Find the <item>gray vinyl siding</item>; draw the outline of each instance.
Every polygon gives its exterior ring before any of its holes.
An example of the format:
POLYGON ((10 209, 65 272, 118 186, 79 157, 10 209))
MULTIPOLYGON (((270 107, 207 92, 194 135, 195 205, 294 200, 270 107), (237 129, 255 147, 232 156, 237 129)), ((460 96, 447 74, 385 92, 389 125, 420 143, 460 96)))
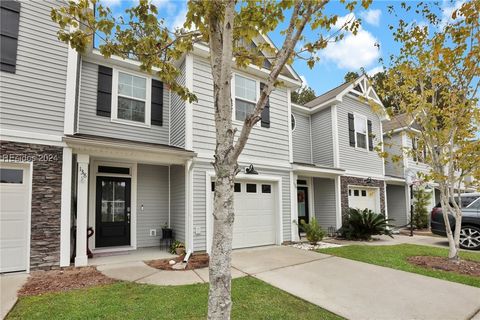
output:
MULTIPOLYGON (((171 95, 171 109, 170 124, 171 128, 170 137, 170 145, 171 145, 183 148, 185 147, 185 112, 186 104, 184 100, 179 97, 176 93, 172 92, 171 95)), ((177 79, 177 80, 180 85, 184 86, 186 82, 186 75, 185 60, 180 67, 180 74, 177 79)))
MULTIPOLYGON (((289 140, 290 120, 288 110, 287 91, 281 88, 272 92, 270 96, 270 128, 264 128, 259 125, 253 128, 249 139, 240 159, 244 156, 261 158, 266 161, 271 160, 289 162, 289 140)), ((193 89, 199 101, 193 104, 193 142, 194 150, 198 153, 200 157, 212 159, 215 147, 215 132, 214 113, 213 84, 211 72, 211 68, 208 61, 199 57, 194 57, 193 70, 193 89)), ((235 125, 240 126, 237 122, 235 125)))
POLYGON ((338 228, 336 218, 336 207, 335 186, 335 182, 333 179, 321 178, 313 178, 314 200, 314 206, 315 216, 318 222, 323 230, 327 231, 329 227, 333 227, 338 228))
POLYGON ((169 91, 164 85, 163 110, 163 126, 152 125, 150 128, 136 126, 120 123, 115 123, 111 121, 110 117, 98 116, 96 113, 97 87, 98 71, 98 65, 87 61, 83 61, 81 71, 79 110, 79 118, 78 133, 115 138, 144 142, 163 144, 169 144, 169 104, 170 106, 169 98, 170 96, 169 91))
POLYGON ((340 168, 364 173, 366 175, 372 174, 383 175, 383 160, 376 151, 368 151, 364 149, 358 149, 349 145, 348 113, 355 113, 363 115, 367 117, 367 119, 372 121, 372 129, 374 136, 373 142, 376 147, 381 140, 380 119, 370 106, 349 96, 343 96, 343 102, 337 106, 338 132, 340 168))
POLYGON ((388 158, 385 159, 385 174, 391 176, 403 178, 404 176, 404 167, 402 152, 402 133, 396 133, 389 137, 384 136, 384 151, 388 153, 388 158), (392 156, 402 156, 400 160, 395 162, 392 160, 392 156))
POLYGON ((396 220, 391 223, 396 226, 403 226, 407 224, 408 220, 407 216, 406 193, 405 186, 393 185, 387 185, 386 191, 387 195, 387 202, 388 218, 396 220))
POLYGON ((161 235, 161 229, 168 221, 169 203, 168 166, 163 166, 139 164, 137 170, 137 247, 142 247, 159 246, 161 235), (156 229, 157 236, 150 236, 150 229, 156 229), (144 210, 140 210, 143 204, 144 210))
POLYGON ((334 167, 333 150, 333 137, 331 108, 329 107, 325 109, 315 113, 311 117, 312 145, 312 149, 313 163, 317 165, 328 166, 334 167))
POLYGON ((295 128, 292 133, 293 157, 293 162, 304 163, 312 163, 312 152, 310 124, 310 115, 305 115, 300 113, 292 112, 295 118, 295 128))
POLYGON ((175 239, 180 241, 185 242, 185 194, 186 189, 185 184, 185 167, 178 165, 171 165, 170 168, 170 198, 170 226, 174 231, 174 235, 175 239))
MULTIPOLYGON (((193 229, 199 228, 200 234, 193 234, 194 244, 194 251, 206 251, 206 185, 207 171, 212 171, 213 167, 208 163, 196 163, 193 172, 193 229)), ((289 241, 291 238, 291 214, 290 191, 290 178, 289 171, 280 171, 260 168, 254 164, 260 175, 279 176, 282 180, 282 205, 283 215, 282 219, 283 229, 282 231, 283 241, 289 241)), ((245 162, 240 164, 241 167, 246 166, 245 162)))
MULTIPOLYGON (((408 155, 407 160, 407 167, 412 170, 416 172, 428 173, 430 171, 430 167, 426 164, 419 162, 415 161, 411 155, 408 155)), ((407 144, 404 147, 411 151, 412 147, 412 139, 407 133, 403 133, 406 135, 405 143, 407 144)))
POLYGON ((2 129, 7 129, 62 136, 64 128, 64 116, 68 47, 57 39, 58 26, 50 19, 50 12, 52 7, 57 7, 59 3, 52 1, 21 1, 16 69, 16 73, 1 72, 0 81, 0 125, 2 129))

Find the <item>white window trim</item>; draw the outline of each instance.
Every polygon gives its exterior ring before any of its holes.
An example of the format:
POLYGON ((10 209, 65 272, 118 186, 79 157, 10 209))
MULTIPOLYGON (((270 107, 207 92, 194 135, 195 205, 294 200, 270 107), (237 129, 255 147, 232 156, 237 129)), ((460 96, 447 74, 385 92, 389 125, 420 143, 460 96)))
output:
MULTIPOLYGON (((355 142, 355 148, 358 150, 366 152, 369 152, 369 141, 368 122, 368 118, 364 115, 356 113, 354 113, 354 122, 355 142), (366 148, 360 147, 357 144, 357 129, 355 125, 355 121, 358 116, 358 118, 362 118, 365 120, 366 136, 366 148)), ((358 131, 358 133, 362 133, 358 131)))
POLYGON ((151 92, 152 78, 143 74, 120 68, 113 68, 112 89, 111 122, 125 124, 140 127, 151 128, 151 92), (143 78, 146 80, 146 99, 134 99, 145 102, 145 121, 144 123, 128 120, 118 118, 118 96, 123 96, 118 93, 118 85, 119 71, 126 74, 143 78))
MULTIPOLYGON (((234 72, 233 74, 232 72, 231 90, 232 100, 232 120, 233 124, 242 125, 244 124, 244 121, 236 119, 236 98, 237 100, 235 89, 236 91, 236 88, 235 79, 237 75, 244 78, 255 81, 256 83, 256 101, 246 99, 242 98, 239 97, 240 100, 251 103, 257 104, 260 94, 260 82, 259 80, 238 72, 234 72)), ((259 126, 260 128, 261 120, 256 123, 254 127, 259 126)))

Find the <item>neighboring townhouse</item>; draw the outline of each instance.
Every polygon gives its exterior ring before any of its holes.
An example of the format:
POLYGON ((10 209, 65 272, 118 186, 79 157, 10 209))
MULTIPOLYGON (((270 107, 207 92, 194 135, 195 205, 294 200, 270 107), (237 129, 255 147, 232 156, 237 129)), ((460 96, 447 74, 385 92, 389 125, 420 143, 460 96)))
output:
MULTIPOLYGON (((389 217, 395 220, 393 225, 400 226, 404 226, 408 224, 410 220, 411 191, 407 181, 408 176, 420 181, 421 175, 429 172, 430 168, 427 164, 423 163, 426 156, 426 150, 419 150, 417 140, 411 136, 420 130, 411 117, 405 114, 401 114, 383 122, 384 145, 384 150, 389 154, 385 161, 385 177, 387 185, 387 206, 389 217), (398 161, 393 161, 392 157, 399 159, 398 161), (411 150, 416 156, 406 151, 411 150)), ((434 190, 433 185, 425 190, 432 192, 429 210, 436 204, 436 199, 439 199, 438 190, 434 190)))
POLYGON ((386 118, 380 115, 384 110, 374 111, 372 103, 383 110, 383 105, 368 81, 365 74, 354 81, 345 83, 321 95, 304 106, 292 105, 293 149, 293 177, 297 191, 297 204, 294 216, 298 221, 303 220, 308 221, 315 216, 322 227, 333 232, 342 226, 342 216, 346 214, 349 207, 358 208, 366 208, 386 214, 384 171, 384 161, 374 149, 382 140, 382 121, 386 118))
MULTIPOLYGON (((412 196, 408 180, 410 176, 414 183, 414 188, 421 188, 427 192, 431 192, 430 202, 428 206, 429 212, 440 200, 440 190, 437 188, 438 184, 433 181, 425 181, 424 175, 429 173, 431 169, 429 165, 424 162, 427 156, 427 150, 419 145, 418 140, 416 136, 420 134, 421 127, 413 121, 415 120, 406 114, 401 114, 393 117, 389 120, 383 121, 384 149, 389 155, 385 161, 385 180, 387 184, 387 206, 389 217, 395 219, 394 225, 399 226, 403 226, 409 223, 410 219, 410 207, 412 203, 412 196), (399 159, 399 161, 393 161, 392 156, 399 159)), ((476 191, 462 183, 459 193, 476 191)), ((466 184, 474 182, 471 176, 468 176, 464 179, 466 184)))
POLYGON ((65 157, 65 145, 62 140, 65 128, 65 105, 71 103, 74 96, 69 83, 75 82, 75 78, 69 78, 68 69, 72 67, 69 50, 66 45, 56 39, 57 26, 50 19, 50 8, 59 4, 54 1, 0 1, 1 19, 0 124, 1 141, 0 146, 1 159, 0 166, 0 222, 1 226, 0 241, 0 272, 58 267, 61 247, 61 240, 69 246, 70 239, 61 229, 61 207, 70 202, 62 194, 62 186, 66 182, 62 177, 62 170, 71 169, 66 167, 71 165, 65 157))
MULTIPOLYGON (((95 234, 88 239, 88 247, 95 253, 135 250, 139 248, 159 246, 163 226, 171 227, 177 240, 184 242, 189 251, 209 251, 212 236, 213 158, 215 139, 213 93, 207 46, 199 44, 192 53, 182 57, 176 64, 181 72, 178 80, 197 95, 198 103, 184 102, 156 77, 140 71, 138 62, 116 58, 104 59, 95 48, 85 54, 79 54, 57 40, 57 26, 50 20, 50 9, 59 2, 2 2, 2 18, 7 15, 6 30, 2 20, 2 42, 7 38, 18 43, 16 60, 3 60, 11 54, 10 49, 2 52, 1 97, 2 182, 1 189, 2 256, 0 272, 69 266, 73 254, 75 266, 87 265, 87 228, 91 227, 95 234), (19 24, 18 35, 14 26, 19 24)), ((236 219, 234 228, 233 247, 238 248, 282 243, 293 239, 296 229, 292 213, 294 197, 291 163, 293 158, 290 124, 290 92, 301 86, 301 80, 292 68, 286 67, 279 78, 284 84, 272 92, 260 122, 254 129, 239 162, 241 168, 253 167, 253 171, 242 170, 235 184, 235 199, 236 219)), ((267 62, 264 68, 251 66, 244 70, 235 70, 233 77, 234 123, 240 129, 243 120, 258 99, 263 80, 267 78, 269 71, 267 62)), ((269 41, 267 37, 258 37, 254 42, 269 41)))

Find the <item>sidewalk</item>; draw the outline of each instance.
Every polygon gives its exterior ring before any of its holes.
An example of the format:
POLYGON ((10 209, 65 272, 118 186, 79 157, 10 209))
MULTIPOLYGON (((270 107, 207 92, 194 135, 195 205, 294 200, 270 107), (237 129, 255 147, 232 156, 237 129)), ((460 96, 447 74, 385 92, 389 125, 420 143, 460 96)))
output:
POLYGON ((1 319, 5 319, 4 318, 15 304, 17 300, 17 292, 23 285, 26 281, 29 275, 24 273, 15 273, 11 274, 6 274, 0 275, 0 293, 1 311, 0 315, 1 319))

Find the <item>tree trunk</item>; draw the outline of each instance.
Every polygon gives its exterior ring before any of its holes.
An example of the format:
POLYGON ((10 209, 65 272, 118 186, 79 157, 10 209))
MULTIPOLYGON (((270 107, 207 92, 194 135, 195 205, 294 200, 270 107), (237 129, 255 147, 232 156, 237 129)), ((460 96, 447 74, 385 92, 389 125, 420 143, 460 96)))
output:
POLYGON ((213 239, 211 251, 209 274, 210 287, 209 294, 209 319, 230 319, 232 303, 231 298, 231 258, 234 215, 234 196, 233 187, 235 174, 233 168, 227 164, 218 168, 221 170, 216 170, 217 175, 215 181, 214 206, 214 214, 213 239))
POLYGON ((459 249, 459 241, 461 221, 461 213, 460 215, 460 219, 458 219, 458 213, 455 214, 455 218, 456 222, 455 229, 454 233, 452 233, 452 228, 448 216, 450 211, 451 211, 449 192, 446 185, 441 184, 440 187, 441 204, 443 217, 446 230, 447 237, 449 245, 449 249, 448 258, 451 260, 458 261, 459 259, 458 253, 459 249))

